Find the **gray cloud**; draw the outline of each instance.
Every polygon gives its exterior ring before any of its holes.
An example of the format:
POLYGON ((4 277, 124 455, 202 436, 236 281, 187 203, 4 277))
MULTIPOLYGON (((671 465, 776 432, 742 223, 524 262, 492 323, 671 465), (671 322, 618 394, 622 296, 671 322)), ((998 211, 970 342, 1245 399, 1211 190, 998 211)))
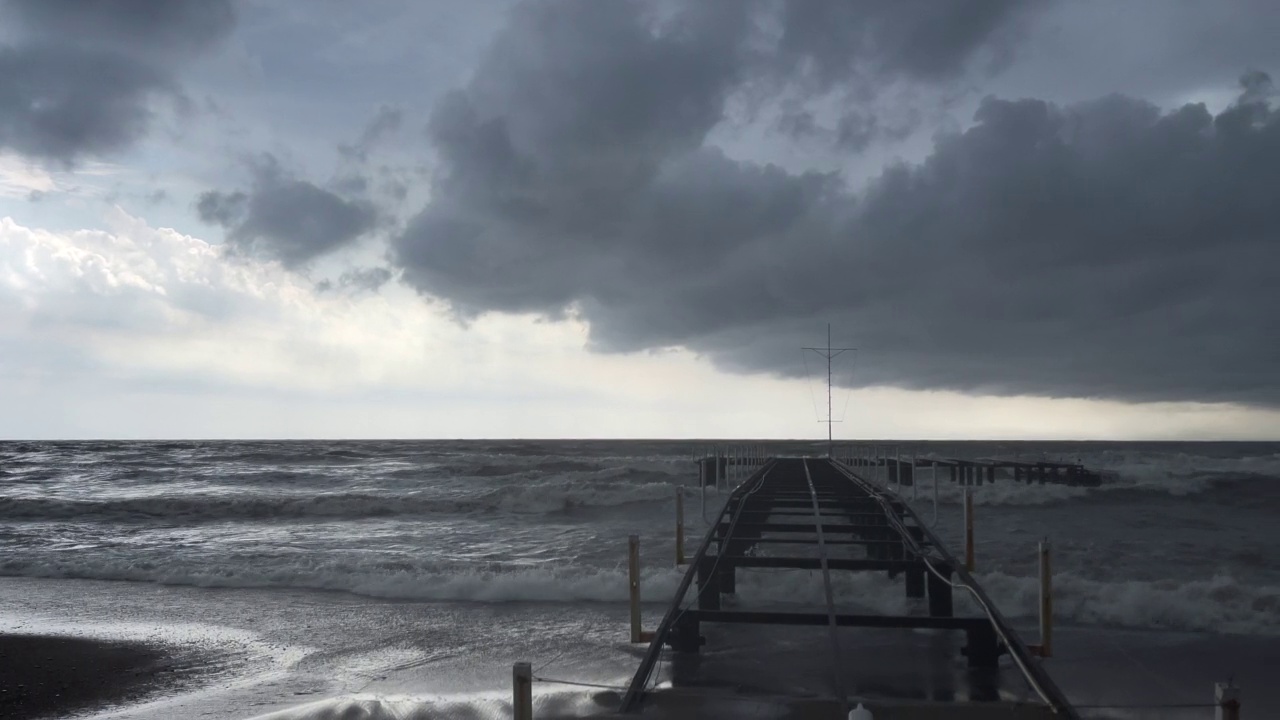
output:
MULTIPOLYGON (((666 26, 644 15, 631 3, 591 3, 586 5, 540 4, 519 11, 469 85, 438 106, 429 129, 442 163, 431 201, 392 244, 406 283, 447 299, 463 314, 494 310, 560 313, 574 307, 591 322, 592 343, 604 351, 681 345, 707 353, 725 368, 788 374, 799 371, 796 347, 812 343, 828 320, 843 328, 863 348, 856 383, 993 393, 1157 400, 1225 400, 1280 405, 1280 313, 1280 202, 1280 119, 1259 97, 1260 76, 1249 76, 1241 102, 1215 117, 1198 104, 1168 112, 1122 95, 1065 107, 1035 100, 985 100, 968 131, 941 136, 923 164, 893 166, 857 194, 833 174, 799 173, 732 159, 704 141, 724 114, 726 98, 758 71, 744 48, 755 46, 743 4, 697 4, 666 26)), ((791 9, 804 15, 783 33, 782 58, 825 83, 864 64, 878 74, 932 78, 949 72, 945 59, 972 57, 996 32, 1012 4, 995 3, 955 26, 955 38, 919 4, 871 24, 888 29, 872 48, 850 57, 820 30, 841 38, 843 4, 818 11, 800 2, 791 9)))
MULTIPOLYGON (((940 33, 922 3, 891 3, 868 18, 841 10, 845 3, 743 3, 736 0, 678 5, 667 17, 640 3, 532 2, 516 8, 467 88, 449 94, 437 105, 428 130, 443 164, 433 188, 434 199, 393 246, 410 282, 453 299, 461 311, 541 309, 574 301, 581 295, 572 282, 540 282, 563 274, 636 272, 625 256, 628 247, 647 247, 640 264, 665 271, 665 261, 707 261, 741 242, 719 230, 757 234, 795 219, 809 197, 830 195, 835 178, 805 177, 793 185, 779 169, 744 167, 703 146, 709 132, 726 118, 726 103, 734 92, 817 68, 823 79, 852 72, 853 56, 834 54, 858 18, 904 29, 923 21, 927 38, 940 33), (701 225, 708 213, 686 206, 682 192, 701 197, 744 221, 722 228, 701 225), (494 284, 495 268, 527 268, 529 280, 494 284), (778 195, 757 208, 736 204, 753 199, 760 185, 776 186, 778 195), (815 11, 841 20, 823 24, 815 11), (671 213, 665 221, 645 214, 671 213)), ((873 66, 926 75, 928 67, 894 59, 899 50, 866 44, 873 66)), ((945 42, 948 57, 959 62, 980 48, 983 35, 962 24, 963 38, 945 42)), ((983 28, 995 28, 1000 12, 1019 5, 1000 2, 981 13, 983 28)))
POLYGON ((0 48, 0 145, 30 156, 68 164, 86 155, 103 155, 132 145, 146 133, 153 115, 153 103, 160 98, 180 99, 180 89, 173 74, 175 63, 204 50, 227 34, 235 22, 230 0, 181 0, 159 3, 142 0, 97 0, 91 3, 68 0, 6 0, 0 4, 0 18, 19 30, 18 43, 0 48))
POLYGON ((308 182, 288 176, 271 156, 255 167, 255 181, 251 192, 237 191, 233 192, 207 191, 199 196, 195 208, 203 221, 227 227, 227 240, 236 249, 262 257, 278 260, 289 266, 299 266, 350 242, 373 229, 377 221, 377 210, 367 201, 346 198, 308 182))
POLYGON ((336 282, 326 279, 316 284, 317 291, 328 292, 337 289, 359 292, 376 292, 393 278, 393 272, 387 268, 380 267, 352 269, 341 273, 336 282))
POLYGON ((353 144, 339 144, 339 153, 346 159, 358 162, 366 161, 371 150, 380 142, 399 131, 403 125, 403 111, 398 108, 383 105, 364 129, 359 139, 353 144))
POLYGON ((199 216, 204 222, 230 227, 239 223, 246 213, 248 196, 245 192, 237 191, 228 193, 217 191, 208 191, 200 195, 197 200, 196 209, 199 216))
POLYGON ((989 64, 1007 59, 1013 40, 1011 24, 1033 8, 1047 6, 1047 0, 982 0, 960 3, 939 3, 932 0, 900 0, 896 2, 815 2, 811 0, 786 0, 780 12, 781 37, 778 56, 787 71, 801 73, 824 87, 848 83, 851 77, 873 78, 879 81, 897 76, 934 80, 962 75, 976 52, 986 55, 989 64))
POLYGON ((60 0, 5 0, 0 6, 0 16, 13 21, 27 33, 44 41, 119 51, 130 55, 158 53, 184 55, 204 51, 228 34, 235 24, 235 14, 230 0, 60 0))
POLYGON ((168 79, 147 66, 120 56, 46 47, 17 49, 0 47, 0 147, 8 147, 26 155, 67 161, 79 155, 104 153, 132 143, 144 134, 152 115, 148 102, 153 95, 172 89, 168 79))
POLYGON ((894 123, 887 122, 875 113, 854 110, 842 115, 833 127, 823 127, 812 112, 804 109, 791 109, 780 113, 773 128, 793 141, 817 139, 842 150, 859 153, 879 141, 901 141, 918 129, 921 121, 919 114, 908 110, 905 117, 894 123))

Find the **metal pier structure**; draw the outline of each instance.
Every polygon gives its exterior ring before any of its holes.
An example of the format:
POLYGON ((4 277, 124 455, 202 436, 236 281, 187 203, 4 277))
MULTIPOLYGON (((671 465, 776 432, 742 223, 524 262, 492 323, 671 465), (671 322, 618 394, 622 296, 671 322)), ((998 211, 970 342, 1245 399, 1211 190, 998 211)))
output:
MULTIPOLYGON (((1078 463, 1042 460, 1031 461, 988 458, 965 459, 921 457, 903 455, 883 446, 837 446, 832 456, 872 478, 905 486, 913 485, 921 469, 943 473, 946 480, 959 485, 981 485, 1001 479, 1017 483, 1060 484, 1072 486, 1097 487, 1103 483, 1104 474, 1078 463)), ((700 484, 716 486, 720 481, 733 478, 735 473, 745 468, 753 470, 763 464, 764 458, 749 449, 739 454, 716 454, 698 459, 700 484)))
POLYGON ((745 716, 767 704, 778 717, 843 719, 861 702, 880 720, 887 718, 1078 718, 1075 710, 981 588, 905 502, 861 473, 871 466, 825 458, 764 458, 750 464, 750 474, 734 489, 697 550, 622 699, 620 711, 670 717, 745 716), (897 599, 886 608, 885 587, 901 589, 897 599))

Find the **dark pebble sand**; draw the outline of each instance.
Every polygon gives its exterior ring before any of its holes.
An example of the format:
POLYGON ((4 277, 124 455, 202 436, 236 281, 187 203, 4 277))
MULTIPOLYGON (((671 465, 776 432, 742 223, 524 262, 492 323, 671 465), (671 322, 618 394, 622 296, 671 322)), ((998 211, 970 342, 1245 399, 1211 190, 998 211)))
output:
POLYGON ((133 701, 173 681, 172 664, 167 652, 159 648, 138 643, 115 642, 73 637, 26 635, 0 635, 0 717, 9 720, 62 717, 79 711, 133 701))

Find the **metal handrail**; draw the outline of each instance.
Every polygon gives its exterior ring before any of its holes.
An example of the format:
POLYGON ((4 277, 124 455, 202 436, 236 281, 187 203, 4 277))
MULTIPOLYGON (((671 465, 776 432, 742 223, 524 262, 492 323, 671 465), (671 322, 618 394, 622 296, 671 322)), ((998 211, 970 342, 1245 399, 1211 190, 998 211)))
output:
MULTIPOLYGON (((975 596, 1026 678, 1056 714, 1060 714, 1071 720, 1078 720, 1079 716, 1061 690, 1034 660, 1025 644, 999 612, 995 605, 964 567, 946 550, 945 546, 929 527, 923 524, 913 508, 909 504, 886 489, 882 490, 861 478, 849 468, 838 462, 832 462, 834 467, 865 491, 877 498, 885 508, 887 517, 893 520, 897 514, 906 514, 920 527, 923 535, 962 582, 950 584, 966 589, 975 596), (893 504, 884 501, 888 495, 899 501, 901 512, 897 511, 893 504)), ((928 561, 924 552, 899 522, 898 529, 905 542, 911 544, 926 566, 937 576, 937 572, 928 561)))
MULTIPOLYGON (((676 620, 683 611, 683 600, 696 575, 698 566, 706 554, 725 514, 736 501, 749 492, 749 486, 759 487, 777 462, 771 458, 766 464, 731 493, 715 522, 708 530, 699 549, 695 554, 676 591, 675 597, 654 634, 650 644, 628 687, 620 706, 620 712, 629 712, 635 709, 644 692, 650 675, 659 658, 664 644, 676 620)), ((730 537, 737 522, 737 513, 735 512, 725 537, 730 537)), ((738 503, 735 508, 741 509, 742 505, 738 503)))

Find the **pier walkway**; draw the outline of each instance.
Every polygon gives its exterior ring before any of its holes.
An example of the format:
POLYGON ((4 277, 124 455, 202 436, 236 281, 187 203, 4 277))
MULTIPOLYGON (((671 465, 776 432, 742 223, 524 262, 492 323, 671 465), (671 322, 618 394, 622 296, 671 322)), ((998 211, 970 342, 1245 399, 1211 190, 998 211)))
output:
POLYGON ((750 475, 735 489, 698 548, 624 695, 620 710, 671 717, 711 717, 767 711, 768 717, 843 718, 861 702, 878 718, 1078 718, 1065 697, 975 581, 904 501, 860 474, 861 465, 823 458, 772 458, 757 462, 750 475), (900 601, 886 606, 883 585, 901 588, 900 601), (961 605, 977 609, 961 615, 961 605))

